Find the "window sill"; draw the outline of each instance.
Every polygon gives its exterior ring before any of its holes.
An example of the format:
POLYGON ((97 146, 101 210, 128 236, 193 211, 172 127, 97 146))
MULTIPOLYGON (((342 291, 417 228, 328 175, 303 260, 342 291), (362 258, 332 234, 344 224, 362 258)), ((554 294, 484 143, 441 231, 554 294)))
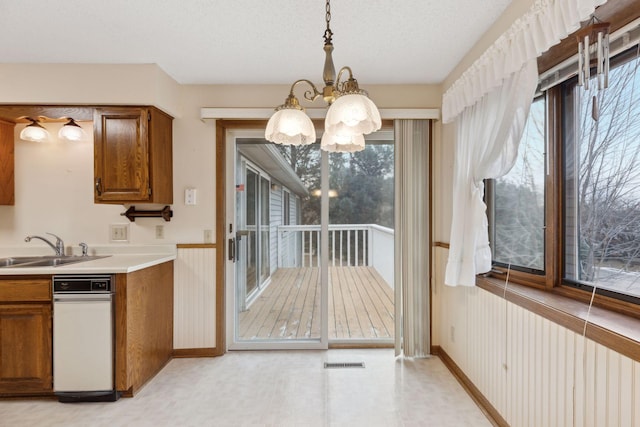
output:
MULTIPOLYGON (((477 286, 500 297, 505 297, 509 301, 571 330, 576 333, 583 335, 585 321, 589 304, 551 292, 527 286, 511 283, 507 285, 506 296, 504 290, 504 281, 495 278, 478 276, 476 280, 477 286)), ((599 307, 593 306, 589 315, 589 321, 586 331, 586 337, 634 360, 640 362, 640 319, 634 318, 599 307)))

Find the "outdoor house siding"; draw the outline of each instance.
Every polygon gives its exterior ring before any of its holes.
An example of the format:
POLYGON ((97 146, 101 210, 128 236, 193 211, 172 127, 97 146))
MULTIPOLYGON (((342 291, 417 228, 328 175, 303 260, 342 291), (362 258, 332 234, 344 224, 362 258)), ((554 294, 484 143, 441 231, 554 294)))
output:
POLYGON ((299 224, 299 220, 301 199, 286 187, 277 182, 271 181, 276 185, 272 185, 271 193, 270 212, 270 260, 271 264, 270 271, 273 275, 280 265, 296 265, 297 259, 289 259, 290 256, 296 256, 296 244, 295 239, 299 237, 299 233, 287 231, 279 234, 279 226, 284 225, 295 225, 299 224), (284 202, 284 196, 285 192, 289 194, 289 224, 284 224, 284 209, 286 208, 284 202))
MULTIPOLYGON (((284 231, 279 237, 280 262, 282 266, 298 266, 301 261, 300 257, 301 237, 301 233, 293 231, 284 231)), ((301 225, 301 198, 293 193, 289 193, 289 225, 301 225)), ((285 207, 283 204, 283 210, 285 207)))
POLYGON ((301 201, 300 197, 295 195, 292 192, 291 196, 290 207, 290 217, 291 225, 296 225, 301 223, 299 216, 301 216, 300 208, 301 206, 301 201))
POLYGON ((282 194, 284 190, 282 185, 272 180, 270 204, 270 240, 269 244, 270 250, 270 273, 272 274, 278 269, 278 226, 283 225, 283 199, 282 194))

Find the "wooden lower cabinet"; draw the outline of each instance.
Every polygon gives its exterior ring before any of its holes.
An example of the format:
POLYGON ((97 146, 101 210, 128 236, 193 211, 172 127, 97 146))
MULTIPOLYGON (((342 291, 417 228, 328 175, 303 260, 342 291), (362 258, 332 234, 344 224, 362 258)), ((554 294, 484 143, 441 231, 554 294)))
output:
POLYGON ((132 396, 171 360, 173 351, 173 261, 171 261, 130 273, 116 275, 116 325, 116 390, 123 392, 123 396, 132 396))
MULTIPOLYGON (((173 353, 173 261, 129 273, 115 275, 115 388, 125 396, 132 396, 152 378, 171 360, 173 353)), ((39 277, 27 278, 0 278, 0 397, 37 396, 53 396, 52 359, 52 300, 51 277, 39 277)))
POLYGON ((0 395, 38 395, 52 392, 52 310, 50 288, 50 280, 4 280, 0 281, 0 395), (17 292, 21 287, 24 292, 17 292))

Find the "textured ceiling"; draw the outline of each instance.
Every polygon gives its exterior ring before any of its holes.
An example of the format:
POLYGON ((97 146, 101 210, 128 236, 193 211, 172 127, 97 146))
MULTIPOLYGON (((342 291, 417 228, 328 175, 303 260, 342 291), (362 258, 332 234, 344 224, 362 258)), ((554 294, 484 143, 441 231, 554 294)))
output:
MULTIPOLYGON (((321 0, 65 0, 55 1, 33 0, 0 0, 0 63, 155 63, 181 84, 287 84, 301 78, 320 82, 324 58, 322 35, 325 29, 325 3, 321 0)), ((440 83, 503 11, 512 0, 334 0, 331 6, 335 68, 349 64, 360 84, 440 83)))

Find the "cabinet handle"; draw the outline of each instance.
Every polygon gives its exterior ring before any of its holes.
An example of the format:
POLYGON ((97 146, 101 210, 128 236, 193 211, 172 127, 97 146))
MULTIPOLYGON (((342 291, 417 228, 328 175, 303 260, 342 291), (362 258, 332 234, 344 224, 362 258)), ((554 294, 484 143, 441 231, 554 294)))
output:
POLYGON ((95 188, 98 196, 101 196, 102 192, 101 178, 99 176, 95 181, 95 188))

